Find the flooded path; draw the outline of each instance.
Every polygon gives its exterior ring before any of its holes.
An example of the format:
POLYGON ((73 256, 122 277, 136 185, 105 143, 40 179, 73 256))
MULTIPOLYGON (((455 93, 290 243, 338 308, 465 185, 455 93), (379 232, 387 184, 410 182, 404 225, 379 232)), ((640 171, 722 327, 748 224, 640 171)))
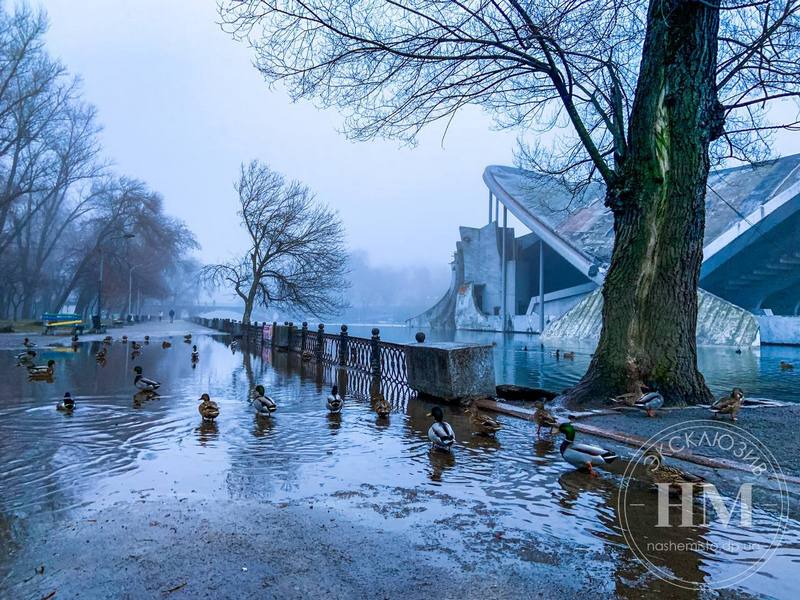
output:
MULTIPOLYGON (((336 595, 382 590, 391 597, 400 589, 409 597, 510 597, 543 592, 577 593, 592 586, 587 596, 642 598, 644 588, 686 598, 713 596, 714 591, 683 591, 658 580, 635 558, 625 542, 617 517, 617 497, 624 463, 594 479, 562 462, 555 440, 536 440, 532 423, 499 417, 503 427, 496 440, 473 435, 461 409, 444 409, 460 443, 452 456, 430 451, 427 437, 429 405, 416 400, 396 403, 390 419, 379 420, 366 402, 348 398, 341 417, 328 416, 324 402, 330 385, 314 367, 286 355, 258 357, 229 350, 224 338, 198 337, 200 361, 193 369, 189 346, 176 337, 166 351, 156 339, 133 361, 128 347, 115 342, 104 368, 94 362, 99 343, 84 344, 77 350, 42 349, 41 360, 56 359, 55 383, 29 383, 22 369, 13 368, 13 351, 0 351, 0 545, 0 598, 43 597, 55 588, 70 598, 82 589, 109 590, 128 585, 130 597, 220 597, 336 595), (256 383, 263 383, 280 408, 272 420, 256 418, 246 398, 256 383), (162 383, 160 399, 144 402, 133 400, 133 365, 162 383), (196 401, 204 391, 219 403, 221 414, 216 424, 201 424, 196 401), (57 413, 54 405, 69 390, 78 404, 73 414, 57 413), (444 577, 453 584, 446 594, 433 593, 444 577)), ((772 560, 738 587, 736 594, 789 598, 800 585, 800 527, 795 519, 772 560)), ((718 579, 753 560, 747 552, 700 550, 656 556, 662 567, 690 578, 718 579)), ((753 528, 744 533, 710 525, 682 531, 680 541, 764 545, 773 515, 756 511, 753 528)), ((645 511, 654 506, 654 494, 636 489, 645 511)), ((673 529, 660 542, 676 541, 673 529)))

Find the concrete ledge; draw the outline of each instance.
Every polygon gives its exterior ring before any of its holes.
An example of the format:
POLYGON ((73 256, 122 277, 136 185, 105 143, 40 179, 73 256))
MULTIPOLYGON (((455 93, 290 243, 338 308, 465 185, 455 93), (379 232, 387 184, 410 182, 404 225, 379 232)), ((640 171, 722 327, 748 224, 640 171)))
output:
POLYGON ((493 345, 484 345, 442 342, 426 344, 411 344, 406 347, 407 378, 409 386, 419 393, 448 401, 477 396, 493 396, 496 391, 493 353, 493 345))

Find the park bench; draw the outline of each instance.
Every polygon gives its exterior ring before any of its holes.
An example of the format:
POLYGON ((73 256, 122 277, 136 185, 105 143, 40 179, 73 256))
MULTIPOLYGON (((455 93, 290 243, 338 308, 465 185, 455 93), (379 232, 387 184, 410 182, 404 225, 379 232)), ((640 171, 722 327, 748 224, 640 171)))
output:
POLYGON ((82 334, 84 330, 84 323, 80 315, 73 313, 44 313, 42 316, 43 334, 46 335, 60 328, 71 328, 73 334, 82 334))

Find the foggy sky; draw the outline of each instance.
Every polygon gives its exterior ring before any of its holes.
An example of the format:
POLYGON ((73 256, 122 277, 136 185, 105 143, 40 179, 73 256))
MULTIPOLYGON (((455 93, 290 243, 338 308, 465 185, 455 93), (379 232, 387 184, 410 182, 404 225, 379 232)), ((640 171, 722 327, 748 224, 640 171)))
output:
MULTIPOLYGON (((442 126, 428 127, 417 148, 401 148, 396 141, 350 142, 337 131, 343 119, 333 110, 322 111, 307 103, 293 104, 280 86, 271 90, 252 65, 253 53, 219 29, 215 0, 40 0, 50 19, 48 50, 84 81, 85 98, 97 106, 106 156, 115 162, 117 173, 140 178, 165 196, 167 211, 185 220, 203 246, 198 258, 209 263, 227 258, 243 245, 232 186, 240 162, 258 158, 290 177, 305 182, 343 217, 351 250, 366 250, 373 265, 445 265, 450 261, 460 225, 480 226, 487 222, 488 193, 480 177, 487 164, 511 164, 516 132, 491 130, 491 120, 476 108, 461 112, 451 124, 442 149, 442 126)), ((798 152, 797 134, 780 133, 774 149, 783 155, 798 152)), ((790 118, 796 112, 789 102, 776 108, 790 118)), ((517 221, 510 217, 510 225, 521 228, 517 221)))
POLYGON ((114 161, 117 173, 140 178, 164 195, 167 210, 187 222, 202 246, 199 259, 210 262, 224 259, 243 245, 232 186, 240 162, 258 158, 290 177, 304 181, 343 217, 351 248, 367 250, 373 264, 400 265, 425 264, 445 266, 451 258, 460 225, 483 225, 487 219, 488 193, 480 177, 487 164, 511 164, 515 133, 490 131, 491 121, 477 109, 457 115, 441 148, 441 128, 430 128, 416 148, 401 148, 396 141, 351 142, 338 132, 342 120, 334 110, 322 111, 307 103, 293 104, 281 88, 271 90, 252 65, 252 52, 219 29, 215 0, 41 0, 50 20, 48 50, 65 63, 70 72, 81 76, 86 99, 97 107, 105 155, 114 161))

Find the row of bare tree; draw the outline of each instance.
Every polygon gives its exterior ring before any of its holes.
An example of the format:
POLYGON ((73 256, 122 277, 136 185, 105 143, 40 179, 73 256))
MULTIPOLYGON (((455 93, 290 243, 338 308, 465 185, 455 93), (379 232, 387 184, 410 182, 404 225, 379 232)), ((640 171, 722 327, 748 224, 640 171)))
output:
POLYGON ((186 250, 197 246, 195 239, 182 223, 164 214, 162 198, 140 181, 114 176, 101 154, 95 109, 83 99, 78 80, 47 53, 43 39, 48 25, 44 14, 22 6, 13 11, 0 11, 0 273, 0 318, 33 318, 46 311, 58 311, 70 306, 80 313, 96 310, 101 259, 104 266, 103 306, 124 313, 128 308, 130 282, 135 295, 147 298, 167 298, 188 282, 198 266, 182 258, 186 250))

